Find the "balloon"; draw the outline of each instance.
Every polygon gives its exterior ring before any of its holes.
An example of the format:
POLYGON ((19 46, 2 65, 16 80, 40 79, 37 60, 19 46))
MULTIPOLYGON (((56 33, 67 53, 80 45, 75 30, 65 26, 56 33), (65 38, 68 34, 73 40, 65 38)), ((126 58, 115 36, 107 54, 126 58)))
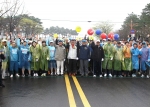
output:
POLYGON ((118 34, 114 34, 114 39, 117 40, 119 39, 119 35, 118 34))
POLYGON ((100 35, 101 39, 106 39, 107 35, 104 33, 103 33, 100 35))
POLYGON ((108 36, 108 38, 113 39, 114 37, 114 33, 109 33, 108 36))
POLYGON ((54 34, 53 37, 56 38, 58 37, 58 34, 54 34))
POLYGON ((97 34, 95 35, 100 35, 102 33, 100 29, 97 29, 95 33, 97 34))
POLYGON ((90 35, 93 35, 94 31, 93 29, 90 29, 86 32, 90 35))
POLYGON ((81 31, 81 27, 79 26, 77 26, 75 30, 77 31, 75 32, 80 32, 81 31))

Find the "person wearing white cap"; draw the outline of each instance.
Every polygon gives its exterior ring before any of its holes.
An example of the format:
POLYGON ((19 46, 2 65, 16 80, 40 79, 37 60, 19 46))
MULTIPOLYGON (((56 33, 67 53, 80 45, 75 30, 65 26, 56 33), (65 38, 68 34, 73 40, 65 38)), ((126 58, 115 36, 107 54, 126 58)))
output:
POLYGON ((111 43, 111 39, 108 38, 108 42, 103 46, 105 58, 102 64, 103 66, 104 71, 105 69, 104 73, 104 77, 109 76, 107 77, 112 77, 113 62, 113 58, 114 54, 113 55, 114 51, 114 47, 111 43))
POLYGON ((94 73, 93 77, 97 77, 96 76, 98 73, 99 77, 102 77, 101 65, 101 61, 103 61, 104 57, 104 51, 102 47, 100 45, 100 40, 97 40, 96 42, 96 46, 94 42, 92 42, 91 46, 93 50, 92 54, 92 58, 94 62, 94 73))
POLYGON ((76 74, 76 64, 78 59, 77 54, 76 40, 75 39, 71 39, 70 45, 67 47, 68 51, 68 57, 67 57, 69 60, 69 72, 68 70, 69 76, 73 76, 71 75, 75 76, 76 74))
MULTIPOLYGON (((7 40, 3 39, 2 42, 2 48, 4 52, 5 60, 2 61, 2 79, 6 79, 5 78, 6 74, 5 76, 6 72, 7 66, 9 55, 9 49, 7 45, 7 40)), ((8 74, 8 76, 9 76, 9 75, 8 74)))

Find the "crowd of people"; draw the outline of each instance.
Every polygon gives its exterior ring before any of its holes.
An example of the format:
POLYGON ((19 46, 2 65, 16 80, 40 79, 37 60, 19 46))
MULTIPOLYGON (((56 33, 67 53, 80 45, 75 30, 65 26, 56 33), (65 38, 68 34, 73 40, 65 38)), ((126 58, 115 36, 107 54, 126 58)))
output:
POLYGON ((116 41, 109 38, 106 40, 93 40, 85 39, 81 40, 71 39, 70 40, 66 39, 47 39, 43 40, 39 39, 26 39, 19 36, 15 40, 11 40, 5 39, 1 40, 0 51, 0 71, 1 69, 0 78, 0 86, 3 87, 5 86, 2 83, 2 79, 5 79, 6 75, 13 79, 14 76, 18 77, 33 76, 33 77, 50 75, 61 76, 66 73, 70 76, 76 76, 78 73, 81 76, 89 76, 90 73, 94 77, 110 77, 108 78, 115 77, 144 77, 149 78, 150 54, 150 49, 148 41, 137 41, 130 39, 126 41, 116 41))

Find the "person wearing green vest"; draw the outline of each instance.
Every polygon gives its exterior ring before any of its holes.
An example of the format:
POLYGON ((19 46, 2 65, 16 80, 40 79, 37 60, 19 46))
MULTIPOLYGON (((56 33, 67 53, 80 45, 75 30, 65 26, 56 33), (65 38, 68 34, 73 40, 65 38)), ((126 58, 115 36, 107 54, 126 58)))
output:
POLYGON ((115 47, 114 56, 114 77, 119 76, 117 77, 122 77, 122 62, 124 61, 123 52, 123 48, 121 46, 121 42, 117 42, 117 46, 115 47))
POLYGON ((112 77, 113 62, 114 51, 114 47, 111 43, 111 39, 108 39, 108 42, 103 46, 104 52, 104 57, 105 55, 104 60, 102 63, 102 67, 104 70, 104 77, 108 77, 106 76, 111 77, 112 77))
POLYGON ((40 67, 40 46, 38 46, 36 41, 33 41, 32 44, 31 48, 30 46, 31 60, 31 70, 33 74, 33 76, 38 76, 38 72, 40 67))
POLYGON ((40 76, 46 76, 46 74, 48 71, 48 61, 50 60, 49 55, 49 49, 47 45, 46 47, 46 41, 42 41, 42 46, 40 52, 41 50, 40 55, 40 68, 42 71, 42 75, 40 76))

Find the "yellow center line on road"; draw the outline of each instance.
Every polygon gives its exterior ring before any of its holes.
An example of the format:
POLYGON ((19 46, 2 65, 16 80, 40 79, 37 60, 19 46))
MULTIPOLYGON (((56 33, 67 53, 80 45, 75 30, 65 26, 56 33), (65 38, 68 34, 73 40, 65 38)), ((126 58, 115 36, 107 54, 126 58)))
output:
POLYGON ((70 83, 68 76, 69 75, 65 75, 66 89, 67 87, 68 98, 70 106, 71 107, 76 107, 76 105, 74 97, 70 83))
POLYGON ((85 107, 91 107, 82 89, 76 77, 74 76, 72 76, 74 82, 79 94, 81 99, 84 106, 85 107))

